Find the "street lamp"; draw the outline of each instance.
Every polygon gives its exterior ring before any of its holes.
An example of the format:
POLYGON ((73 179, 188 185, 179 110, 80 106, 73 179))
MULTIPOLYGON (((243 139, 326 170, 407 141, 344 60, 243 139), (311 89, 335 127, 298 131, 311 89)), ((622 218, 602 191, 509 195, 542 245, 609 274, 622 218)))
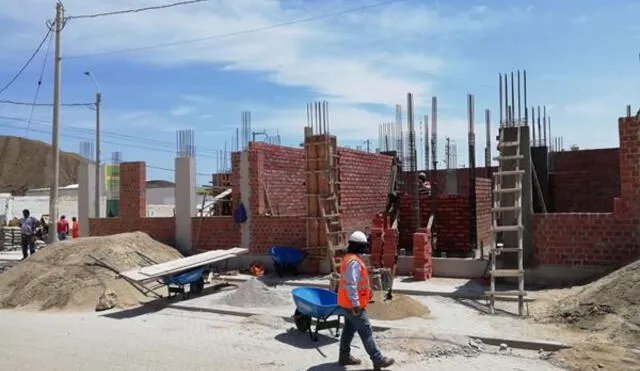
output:
POLYGON ((86 71, 84 74, 90 78, 94 85, 96 89, 96 96, 95 100, 96 112, 96 135, 95 174, 95 202, 94 206, 95 212, 95 218, 100 218, 101 191, 100 172, 101 174, 100 163, 100 116, 101 94, 101 90, 96 80, 93 75, 90 71, 86 71))

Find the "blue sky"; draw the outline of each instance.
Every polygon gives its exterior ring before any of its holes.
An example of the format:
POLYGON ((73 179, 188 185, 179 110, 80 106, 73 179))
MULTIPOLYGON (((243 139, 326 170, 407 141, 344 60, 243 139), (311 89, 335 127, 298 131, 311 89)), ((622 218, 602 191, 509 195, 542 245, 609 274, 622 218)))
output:
MULTIPOLYGON (((204 183, 219 166, 218 152, 232 147, 232 137, 240 124, 241 110, 251 111, 253 130, 279 131, 284 144, 296 145, 301 141, 306 118, 305 107, 308 102, 321 99, 329 100, 331 129, 342 144, 355 147, 370 139, 375 147, 378 142, 378 123, 394 121, 394 104, 405 105, 407 92, 414 92, 416 117, 430 112, 430 101, 433 94, 439 97, 439 137, 448 136, 457 141, 459 165, 467 163, 466 93, 475 94, 478 156, 482 159, 485 107, 492 111, 495 129, 498 112, 498 73, 527 69, 530 105, 546 105, 553 122, 553 136, 563 136, 565 147, 597 148, 618 146, 617 117, 623 115, 627 104, 639 109, 640 62, 639 58, 640 4, 636 1, 429 1, 407 0, 323 19, 228 37, 133 52, 101 53, 242 31, 375 3, 381 0, 213 0, 203 3, 141 13, 69 21, 63 33, 62 103, 93 102, 95 88, 83 72, 91 69, 103 92, 103 160, 118 150, 126 161, 144 160, 152 167, 173 168, 176 129, 193 129, 196 134, 198 183, 204 183)), ((46 33, 45 21, 54 15, 55 2, 39 0, 0 0, 0 84, 10 79, 46 33)), ((79 142, 93 139, 94 112, 84 107, 64 107, 61 112, 61 145, 64 150, 79 151, 79 142)), ((164 4, 163 0, 109 0, 95 1, 65 0, 66 15, 71 16, 164 4)), ((40 54, 0 99, 33 102, 47 44, 40 54)), ((30 107, 0 104, 0 134, 25 136, 30 107)), ((51 107, 35 108, 27 137, 50 142, 51 107)), ((52 47, 37 102, 50 104, 52 95, 52 47)), ((149 168, 147 178, 172 179, 171 171, 149 168)))

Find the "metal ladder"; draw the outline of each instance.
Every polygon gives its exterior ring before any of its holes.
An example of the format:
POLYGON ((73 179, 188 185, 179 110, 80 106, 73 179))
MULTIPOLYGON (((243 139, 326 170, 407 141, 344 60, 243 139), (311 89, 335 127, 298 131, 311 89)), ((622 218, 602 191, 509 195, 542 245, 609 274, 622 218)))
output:
POLYGON ((341 251, 346 251, 346 232, 344 232, 342 227, 337 196, 334 194, 324 196, 319 194, 318 201, 320 206, 321 216, 324 222, 326 237, 327 235, 327 254, 330 260, 332 272, 341 273, 338 271, 342 261, 342 254, 336 254, 341 251))
POLYGON ((521 169, 521 165, 524 160, 529 160, 529 157, 521 153, 521 130, 528 130, 528 126, 517 126, 517 137, 515 141, 507 141, 505 137, 505 129, 511 128, 500 128, 499 147, 500 155, 494 159, 499 162, 499 169, 495 173, 494 204, 492 210, 492 230, 493 240, 490 252, 490 291, 484 293, 489 299, 490 314, 495 314, 495 296, 518 296, 518 310, 521 317, 524 313, 524 298, 527 294, 524 288, 524 265, 523 238, 524 228, 522 216, 522 181, 525 171, 521 169), (517 253, 517 269, 496 269, 497 256, 502 253, 517 253), (496 291, 496 278, 518 278, 518 289, 514 291, 496 291), (505 247, 499 243, 500 237, 508 234, 515 236, 516 246, 509 246, 505 247), (513 213, 509 223, 505 223, 503 216, 506 213, 513 213), (506 195, 514 195, 510 200, 506 195), (497 224, 499 219, 503 224, 497 224))

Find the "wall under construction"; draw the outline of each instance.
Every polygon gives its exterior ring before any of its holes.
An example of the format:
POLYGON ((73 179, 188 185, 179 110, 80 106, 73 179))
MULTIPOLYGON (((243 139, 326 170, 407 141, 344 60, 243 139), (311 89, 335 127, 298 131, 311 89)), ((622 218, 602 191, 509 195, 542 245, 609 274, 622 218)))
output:
MULTIPOLYGON (((426 195, 420 195, 420 204, 422 228, 427 221, 431 213, 435 210, 436 218, 436 223, 438 227, 437 244, 434 252, 445 252, 452 255, 466 255, 472 252, 472 248, 469 244, 469 234, 470 222, 469 213, 470 207, 468 193, 455 195, 438 194, 434 201, 426 195)), ((491 224, 491 183, 489 179, 476 178, 477 241, 476 246, 488 246, 490 242, 491 224)), ((411 225, 405 222, 412 217, 411 199, 410 195, 406 195, 401 198, 400 219, 400 248, 410 250, 413 243, 411 225)))
MULTIPOLYGON (((638 225, 640 217, 640 118, 619 118, 619 129, 620 147, 619 151, 620 197, 610 198, 611 213, 559 213, 535 214, 533 220, 533 245, 536 264, 571 266, 577 267, 586 266, 616 266, 628 263, 640 256, 640 248, 638 244, 638 225)), ((573 162, 578 154, 567 155, 566 164, 573 162)), ((588 193, 590 188, 582 191, 588 193)))
MULTIPOLYGON (((265 254, 270 246, 292 246, 304 248, 306 243, 306 222, 304 153, 302 149, 252 142, 247 149, 250 190, 249 202, 245 206, 251 213, 250 254, 265 254)), ((338 152, 340 159, 339 180, 341 184, 341 206, 343 228, 348 233, 369 226, 373 215, 385 209, 392 158, 389 156, 339 148, 338 152)), ((121 163, 120 203, 121 213, 119 218, 89 219, 90 235, 106 235, 139 230, 149 234, 155 239, 173 245, 175 241, 175 218, 145 218, 145 164, 141 162, 121 163)), ((234 223, 232 216, 203 217, 192 217, 192 234, 194 250, 225 249, 241 243, 241 227, 234 223)), ((233 186, 232 197, 235 209, 240 199, 240 151, 232 154, 232 166, 231 181, 233 186)))

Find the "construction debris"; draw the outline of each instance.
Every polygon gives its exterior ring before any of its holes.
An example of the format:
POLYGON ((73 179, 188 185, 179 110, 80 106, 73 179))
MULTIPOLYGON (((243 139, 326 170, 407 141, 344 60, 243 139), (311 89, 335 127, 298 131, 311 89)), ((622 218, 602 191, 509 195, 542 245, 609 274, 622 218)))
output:
POLYGON ((0 275, 0 308, 19 308, 39 310, 71 310, 75 311, 94 310, 100 297, 107 289, 107 296, 113 298, 112 292, 117 298, 117 307, 121 308, 135 306, 148 298, 112 271, 96 263, 92 256, 121 271, 149 264, 136 252, 140 252, 158 262, 163 262, 182 257, 176 249, 151 239, 146 233, 134 232, 102 237, 92 237, 69 240, 50 245, 37 252, 32 256, 0 275))

